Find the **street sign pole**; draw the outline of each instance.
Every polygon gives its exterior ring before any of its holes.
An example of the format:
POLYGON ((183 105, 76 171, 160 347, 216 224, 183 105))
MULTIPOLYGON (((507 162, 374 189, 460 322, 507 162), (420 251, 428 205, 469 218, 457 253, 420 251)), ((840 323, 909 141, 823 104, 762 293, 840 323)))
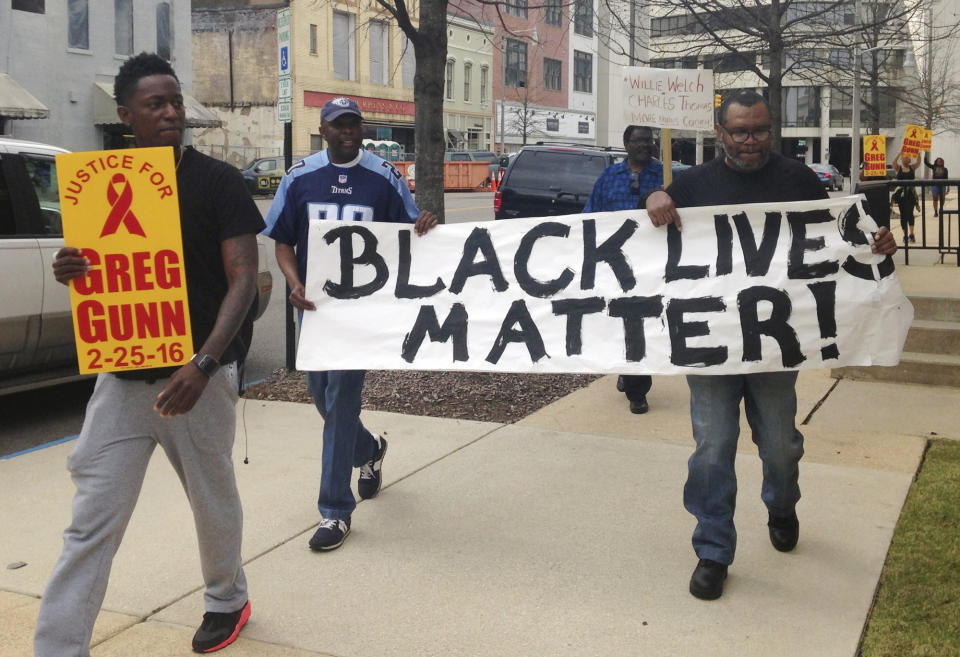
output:
MULTIPOLYGON (((290 7, 277 10, 278 74, 277 121, 283 123, 285 171, 292 166, 292 73, 291 48, 291 28, 290 7)), ((285 366, 288 371, 295 370, 296 342, 296 331, 293 308, 289 300, 291 292, 289 284, 285 284, 285 366)))

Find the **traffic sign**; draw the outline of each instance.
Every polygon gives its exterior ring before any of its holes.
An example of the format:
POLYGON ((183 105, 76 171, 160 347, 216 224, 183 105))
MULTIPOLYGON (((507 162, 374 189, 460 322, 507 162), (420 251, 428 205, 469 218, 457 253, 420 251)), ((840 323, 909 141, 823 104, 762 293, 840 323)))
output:
POLYGON ((292 102, 287 98, 286 100, 278 100, 277 105, 277 121, 283 123, 292 121, 292 102))
POLYGON ((290 100, 292 97, 292 90, 291 77, 288 73, 287 75, 280 75, 278 78, 278 100, 290 100))

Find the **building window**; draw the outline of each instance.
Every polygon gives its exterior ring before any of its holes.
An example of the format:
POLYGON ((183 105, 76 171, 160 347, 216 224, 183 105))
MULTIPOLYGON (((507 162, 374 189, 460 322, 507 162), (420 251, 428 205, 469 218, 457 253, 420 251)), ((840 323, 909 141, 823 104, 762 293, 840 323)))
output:
POLYGON ((527 17, 527 0, 505 0, 505 9, 506 13, 515 16, 525 18, 527 17))
POLYGON ((488 99, 488 68, 485 66, 481 66, 480 77, 480 101, 481 105, 486 104, 488 99))
POLYGON ((133 54, 133 31, 134 27, 133 16, 132 0, 115 0, 115 54, 128 56, 133 54))
POLYGON ((549 58, 544 58, 544 89, 558 91, 562 89, 562 61, 549 58))
POLYGON ((380 21, 369 21, 369 30, 371 83, 381 85, 387 85, 389 81, 389 27, 387 23, 380 21))
POLYGON ((592 0, 576 0, 574 10, 574 29, 575 33, 588 37, 593 36, 593 13, 592 0))
POLYGON ((547 25, 560 26, 562 22, 562 0, 546 0, 544 6, 545 12, 545 16, 544 20, 547 25))
POLYGON ((156 12, 157 54, 167 61, 172 59, 173 38, 170 7, 170 3, 166 2, 162 2, 157 5, 156 12))
POLYGON ((787 127, 818 127, 820 123, 820 88, 811 86, 805 87, 784 87, 783 92, 782 115, 783 119, 782 126, 787 127))
POLYGON ((45 0, 12 0, 12 9, 27 12, 43 14, 45 13, 45 0))
POLYGON ((318 45, 317 24, 310 24, 309 29, 309 52, 312 54, 318 54, 318 45))
POLYGON ((89 49, 89 13, 88 0, 68 0, 68 47, 73 48, 87 50, 89 49))
POLYGON ((559 118, 547 118, 545 121, 545 125, 546 131, 551 132, 559 132, 559 118))
POLYGON ((574 50, 574 90, 579 92, 592 93, 592 54, 574 50))
POLYGON ((526 86, 527 55, 527 45, 525 42, 507 38, 506 43, 505 84, 509 87, 522 87, 526 86))
POLYGON ((355 47, 355 16, 349 13, 333 11, 333 39, 332 46, 335 78, 343 80, 356 80, 355 47))
POLYGON ((402 84, 404 88, 412 89, 414 86, 414 81, 416 66, 414 47, 405 34, 402 34, 402 46, 403 50, 401 59, 402 73, 402 84))
POLYGON ((448 60, 446 64, 446 70, 445 74, 446 78, 445 85, 445 95, 446 99, 451 100, 453 99, 454 69, 454 63, 452 60, 448 60))
POLYGON ((590 134, 589 123, 585 121, 578 121, 578 134, 590 134))
POLYGON ((464 62, 464 83, 463 98, 464 102, 470 102, 471 98, 472 64, 464 62))

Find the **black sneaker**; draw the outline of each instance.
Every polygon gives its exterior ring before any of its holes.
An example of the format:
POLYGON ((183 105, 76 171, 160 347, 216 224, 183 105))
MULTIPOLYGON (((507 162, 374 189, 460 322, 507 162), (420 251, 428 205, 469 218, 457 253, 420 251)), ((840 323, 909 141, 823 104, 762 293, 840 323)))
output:
POLYGON ((645 396, 645 395, 638 399, 629 401, 629 405, 630 409, 633 414, 646 414, 649 410, 649 405, 645 396))
POLYGON ((697 598, 705 600, 713 600, 722 596, 724 580, 727 576, 728 566, 708 559, 700 559, 692 575, 689 586, 690 593, 697 598))
POLYGON ((203 615, 203 620, 193 639, 192 644, 193 651, 199 653, 209 653, 222 649, 235 641, 240 631, 248 621, 251 611, 249 599, 244 606, 239 610, 227 613, 207 612, 203 615))
POLYGON ((338 548, 344 541, 350 530, 350 520, 324 519, 309 542, 310 549, 314 551, 326 551, 338 548))
POLYGON ((372 459, 360 467, 360 473, 358 483, 358 492, 361 499, 370 499, 376 497, 380 490, 382 482, 381 467, 387 448, 387 441, 381 436, 374 435, 374 440, 377 445, 377 448, 372 459))
POLYGON ((768 513, 768 527, 770 540, 775 549, 782 552, 788 552, 793 550, 798 543, 799 533, 799 523, 795 511, 790 517, 776 517, 768 513))

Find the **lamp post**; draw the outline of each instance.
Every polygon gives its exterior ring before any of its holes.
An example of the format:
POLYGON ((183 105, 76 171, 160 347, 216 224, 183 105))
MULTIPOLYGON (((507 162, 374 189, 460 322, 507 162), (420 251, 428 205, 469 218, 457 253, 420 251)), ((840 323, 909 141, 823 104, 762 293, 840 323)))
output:
MULTIPOLYGON (((504 41, 506 37, 502 32, 500 49, 501 51, 501 92, 500 115, 500 155, 505 155, 505 113, 506 91, 506 72, 507 68, 506 63, 507 51, 504 41)), ((535 44, 539 43, 538 38, 537 27, 509 32, 511 36, 520 36, 526 33, 531 33, 531 42, 535 44)))
MULTIPOLYGON (((859 166, 860 162, 860 146, 861 142, 860 131, 860 69, 861 65, 860 57, 864 54, 880 49, 885 46, 877 46, 861 50, 858 45, 854 44, 853 52, 854 60, 854 75, 852 95, 853 116, 851 125, 852 129, 851 158, 850 176, 851 180, 851 193, 855 190, 860 178, 859 166)), ((856 5, 858 9, 861 2, 857 0, 856 5)))
MULTIPOLYGON (((852 96, 852 102, 853 112, 851 126, 852 130, 850 175, 851 181, 850 190, 854 192, 860 178, 860 147, 861 143, 860 128, 860 74, 861 64, 860 57, 864 54, 878 50, 886 46, 880 45, 861 50, 856 40, 853 47, 853 62, 854 74, 852 96)), ((855 15, 854 19, 856 27, 860 24, 861 10, 861 0, 855 0, 854 7, 855 15)), ((854 32, 854 39, 859 39, 859 33, 854 32)))

